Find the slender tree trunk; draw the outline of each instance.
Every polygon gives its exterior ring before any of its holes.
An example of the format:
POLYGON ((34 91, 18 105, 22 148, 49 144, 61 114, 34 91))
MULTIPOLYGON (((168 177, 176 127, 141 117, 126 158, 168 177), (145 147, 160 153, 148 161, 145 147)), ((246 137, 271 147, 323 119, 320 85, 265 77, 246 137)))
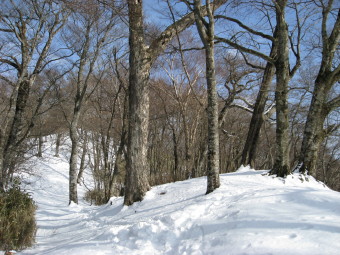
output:
POLYGON ((218 104, 216 88, 215 70, 213 41, 212 39, 210 47, 206 47, 206 63, 207 75, 208 97, 208 105, 207 109, 208 115, 208 166, 207 173, 208 177, 207 190, 207 194, 213 191, 220 186, 219 173, 219 139, 218 116, 218 104))
POLYGON ((87 136, 87 132, 85 131, 83 131, 83 140, 82 151, 80 164, 79 168, 79 172, 77 178, 77 183, 79 184, 81 183, 81 179, 83 175, 83 173, 85 169, 85 164, 87 152, 87 140, 88 142, 87 136))
MULTIPOLYGON (((261 129, 264 119, 264 112, 266 104, 271 83, 275 74, 275 65, 269 62, 267 62, 263 75, 261 84, 260 89, 257 96, 253 112, 246 140, 242 154, 241 164, 245 166, 250 165, 251 167, 255 167, 255 163, 254 163, 256 151, 261 129)), ((270 55, 270 57, 274 58, 277 51, 277 47, 275 43, 273 43, 270 55)))
POLYGON ((42 157, 42 152, 43 142, 43 138, 41 134, 39 134, 38 141, 38 150, 37 157, 42 157))
POLYGON ((188 124, 187 126, 187 121, 185 113, 185 109, 181 109, 181 111, 183 122, 184 140, 185 144, 184 149, 185 147, 184 165, 185 169, 184 170, 184 176, 189 179, 190 178, 192 177, 191 165, 192 165, 190 148, 191 148, 190 144, 190 140, 189 135, 190 137, 189 131, 188 124))
POLYGON ((56 144, 55 153, 55 157, 59 157, 60 146, 62 134, 60 133, 58 133, 56 139, 56 144))
POLYGON ((124 205, 130 205, 137 201, 141 201, 146 193, 150 188, 147 176, 148 174, 148 164, 147 160, 149 109, 149 91, 148 82, 150 67, 150 60, 146 51, 146 46, 144 42, 143 21, 143 6, 142 1, 138 1, 128 0, 129 16, 129 27, 130 33, 129 37, 130 55, 129 61, 130 65, 129 82, 129 122, 128 131, 127 162, 126 185, 124 201, 124 205))
POLYGON ((75 107, 74 115, 71 123, 70 130, 70 137, 72 145, 71 146, 70 164, 69 167, 69 203, 73 202, 77 204, 78 204, 77 184, 78 172, 77 164, 78 158, 78 147, 79 137, 77 129, 78 127, 78 122, 80 115, 80 107, 75 107))
MULTIPOLYGON (((119 173, 120 164, 122 163, 124 152, 124 148, 126 144, 126 132, 124 125, 125 126, 123 123, 123 130, 121 136, 121 138, 118 150, 117 149, 114 166, 113 173, 109 182, 109 193, 106 198, 108 202, 113 191, 113 186, 115 179, 115 178, 119 173)), ((121 189, 119 193, 118 195, 121 195, 121 189)))
POLYGON ((276 15, 278 39, 278 47, 277 58, 275 62, 276 72, 276 89, 275 93, 276 111, 276 120, 277 124, 276 131, 276 156, 274 166, 270 173, 282 177, 288 175, 290 171, 289 166, 289 133, 288 110, 288 84, 290 80, 289 58, 288 37, 288 28, 285 19, 285 9, 287 2, 286 0, 279 1, 276 1, 276 15))
POLYGON ((172 125, 172 134, 173 148, 174 164, 173 177, 173 181, 176 181, 178 179, 179 165, 178 147, 176 134, 175 129, 172 125))

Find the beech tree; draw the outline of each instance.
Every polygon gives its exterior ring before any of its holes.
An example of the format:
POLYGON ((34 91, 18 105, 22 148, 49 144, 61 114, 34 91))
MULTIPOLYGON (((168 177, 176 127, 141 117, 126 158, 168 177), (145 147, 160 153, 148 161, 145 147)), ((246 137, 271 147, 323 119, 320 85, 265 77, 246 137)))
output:
MULTIPOLYGON (((174 37, 178 33, 193 25, 195 21, 194 13, 192 12, 186 15, 166 28, 163 32, 148 45, 146 45, 144 34, 143 19, 143 1, 128 0, 129 20, 129 37, 130 55, 129 62, 130 66, 129 87, 129 121, 127 151, 126 185, 124 201, 124 205, 130 205, 137 201, 141 201, 150 187, 147 177, 148 164, 147 163, 147 145, 148 133, 149 111, 149 90, 148 83, 151 67, 156 58, 163 52, 167 45, 174 37)), ((214 0, 215 9, 221 6, 227 0, 214 0)), ((207 12, 206 7, 202 7, 200 12, 205 16, 207 12)))
POLYGON ((194 9, 196 26, 200 37, 204 46, 206 58, 206 74, 208 103, 207 107, 208 123, 208 150, 207 157, 208 155, 207 170, 207 194, 212 192, 220 186, 219 173, 220 169, 219 158, 219 123, 218 119, 219 115, 216 82, 215 60, 214 51, 215 30, 214 5, 210 5, 210 1, 206 0, 208 22, 206 21, 200 10, 201 4, 201 0, 194 0, 194 9))
POLYGON ((340 65, 336 56, 336 51, 339 50, 340 32, 340 9, 333 9, 334 0, 329 1, 317 1, 316 5, 320 8, 322 13, 321 30, 322 55, 321 56, 320 68, 316 77, 314 85, 313 93, 309 109, 305 127, 299 160, 296 170, 302 173, 308 172, 310 174, 315 176, 319 149, 321 144, 327 136, 339 127, 339 123, 332 123, 325 129, 324 127, 327 116, 334 110, 340 107, 340 98, 339 91, 335 91, 335 95, 330 95, 333 87, 340 79, 340 65), (334 15, 335 17, 332 22, 330 15, 334 15))
MULTIPOLYGON (((232 39, 221 38, 217 38, 219 41, 224 42, 238 50, 244 53, 253 55, 267 61, 266 72, 262 84, 264 88, 269 85, 275 68, 276 80, 275 98, 276 110, 276 145, 275 162, 273 168, 270 173, 275 174, 282 177, 290 173, 289 150, 288 93, 288 88, 289 82, 300 66, 300 52, 301 26, 297 9, 295 10, 297 21, 297 37, 297 42, 293 43, 292 37, 289 33, 286 21, 286 11, 288 0, 272 0, 271 4, 262 2, 256 3, 263 7, 269 8, 267 13, 269 25, 273 24, 268 15, 269 10, 274 12, 275 16, 275 28, 271 26, 273 34, 271 35, 256 30, 246 25, 239 20, 221 15, 218 18, 224 19, 236 24, 250 34, 272 42, 271 53, 267 55, 253 48, 248 48, 232 39), (291 50, 296 59, 295 65, 290 69, 289 46, 291 46, 291 50)), ((256 108, 253 112, 258 116, 253 116, 253 121, 263 118, 263 102, 265 102, 267 93, 260 89, 260 93, 257 100, 256 108)), ((256 142, 259 132, 263 120, 257 121, 256 132, 248 134, 248 140, 256 142)), ((244 163, 249 163, 250 154, 255 150, 251 148, 244 151, 243 160, 244 163)))
MULTIPOLYGON (((266 104, 268 99, 268 95, 273 78, 275 75, 275 67, 273 63, 267 62, 265 67, 263 71, 263 75, 258 94, 255 103, 251 120, 249 126, 248 132, 246 140, 242 154, 241 164, 247 166, 245 165, 250 165, 251 167, 255 167, 254 162, 256 155, 256 151, 260 135, 260 131, 262 127, 265 117, 265 113, 264 115, 266 104)), ((271 51, 269 57, 274 58, 277 53, 277 43, 274 41, 272 41, 271 51)), ((275 31, 273 37, 276 37, 275 31)))

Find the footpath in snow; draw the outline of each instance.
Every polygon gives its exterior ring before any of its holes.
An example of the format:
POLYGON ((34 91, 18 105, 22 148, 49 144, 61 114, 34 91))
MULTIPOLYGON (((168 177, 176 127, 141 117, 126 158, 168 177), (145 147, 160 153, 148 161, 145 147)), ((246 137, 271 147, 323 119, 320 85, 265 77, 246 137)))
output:
MULTIPOLYGON (((221 175, 221 188, 205 196, 206 178, 200 178, 153 187, 146 195, 145 200, 128 207, 122 205, 122 198, 112 198, 111 203, 103 206, 91 206, 82 201, 79 205, 68 206, 68 163, 66 157, 55 158, 48 154, 42 159, 35 159, 36 176, 30 177, 30 182, 25 188, 31 191, 38 206, 37 215, 38 232, 35 246, 17 254, 54 255, 71 254, 69 255, 134 254, 172 254, 188 255, 211 254, 257 254, 308 255, 319 254, 336 255, 340 254, 340 193, 333 191, 311 178, 307 181, 296 174, 283 179, 264 175, 267 171, 257 171, 244 167, 233 173, 221 175)), ((84 192, 84 188, 80 187, 80 197, 84 192)))

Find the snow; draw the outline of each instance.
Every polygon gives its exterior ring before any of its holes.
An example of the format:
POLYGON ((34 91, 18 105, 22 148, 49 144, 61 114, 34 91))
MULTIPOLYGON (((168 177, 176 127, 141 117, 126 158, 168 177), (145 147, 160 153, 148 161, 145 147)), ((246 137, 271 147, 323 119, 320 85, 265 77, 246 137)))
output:
MULTIPOLYGON (((25 188, 32 192, 38 206, 37 215, 38 230, 35 246, 16 254, 58 254, 91 255, 114 254, 169 254, 197 255, 204 254, 292 254, 296 255, 303 254, 340 254, 340 193, 331 190, 311 177, 306 178, 298 174, 294 174, 284 179, 266 175, 267 171, 256 171, 244 166, 234 173, 221 175, 221 188, 205 196, 206 178, 199 178, 153 187, 146 195, 144 200, 129 207, 123 205, 123 198, 115 197, 105 206, 91 206, 81 199, 80 204, 68 204, 68 160, 65 152, 60 158, 53 157, 52 149, 46 149, 43 159, 34 159, 35 176, 30 176, 25 188)), ((84 186, 79 186, 79 197, 84 195, 84 186)))

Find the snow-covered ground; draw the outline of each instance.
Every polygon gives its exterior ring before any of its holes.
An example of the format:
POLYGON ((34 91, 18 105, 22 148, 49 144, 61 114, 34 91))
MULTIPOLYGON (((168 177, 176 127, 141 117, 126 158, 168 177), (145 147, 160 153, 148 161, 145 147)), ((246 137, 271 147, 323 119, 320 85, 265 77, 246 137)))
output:
MULTIPOLYGON (((82 201, 77 205, 68 206, 68 162, 65 155, 55 159, 47 148, 43 159, 35 159, 36 176, 30 178, 30 183, 26 188, 32 191, 38 206, 37 217, 38 228, 36 244, 33 248, 23 251, 17 254, 41 254, 48 255, 77 254, 81 255, 118 254, 143 254, 147 255, 160 254, 276 254, 289 255, 340 254, 340 193, 333 191, 311 178, 307 181, 296 174, 284 179, 263 175, 267 172, 241 168, 235 173, 221 175, 221 188, 205 196, 206 178, 200 178, 153 187, 146 195, 145 200, 128 207, 122 205, 122 198, 112 198, 111 203, 103 206, 91 206, 82 201)), ((80 197, 85 191, 80 187, 80 197)))

